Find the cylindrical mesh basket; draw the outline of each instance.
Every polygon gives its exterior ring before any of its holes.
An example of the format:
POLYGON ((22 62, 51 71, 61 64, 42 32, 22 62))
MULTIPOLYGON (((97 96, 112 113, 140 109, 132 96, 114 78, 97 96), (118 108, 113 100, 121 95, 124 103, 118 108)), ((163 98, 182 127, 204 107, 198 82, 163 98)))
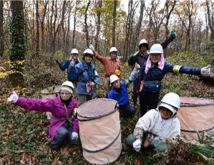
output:
POLYGON ((117 160, 120 155, 122 149, 121 140, 121 134, 119 114, 118 105, 116 101, 111 99, 102 98, 100 99, 96 99, 88 101, 83 104, 78 108, 77 115, 79 123, 80 131, 80 137, 82 145, 84 158, 90 163, 97 164, 108 164, 117 160))
POLYGON ((189 140, 195 139, 197 140, 198 139, 196 131, 197 129, 199 133, 206 131, 204 132, 207 132, 214 131, 214 101, 212 100, 202 98, 186 97, 181 97, 181 106, 178 111, 178 116, 177 116, 180 122, 181 126, 181 135, 186 137, 189 140))

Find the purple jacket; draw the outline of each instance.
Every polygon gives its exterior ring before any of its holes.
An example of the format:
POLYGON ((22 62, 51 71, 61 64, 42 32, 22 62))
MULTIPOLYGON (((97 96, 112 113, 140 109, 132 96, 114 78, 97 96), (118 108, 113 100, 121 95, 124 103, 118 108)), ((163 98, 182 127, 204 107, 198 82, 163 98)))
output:
MULTIPOLYGON (((17 105, 28 110, 40 111, 45 112, 50 112, 55 116, 60 118, 62 119, 56 119, 52 117, 51 116, 50 122, 49 133, 49 137, 53 140, 56 133, 59 128, 60 127, 64 124, 66 120, 65 118, 67 117, 65 107, 64 109, 64 104, 61 102, 60 95, 59 96, 54 98, 50 98, 43 100, 37 98, 35 99, 28 99, 23 97, 19 97, 18 101, 14 104, 17 105)), ((70 103, 67 108, 70 117, 71 115, 72 117, 74 108, 78 108, 78 104, 76 100, 73 97, 70 103)), ((73 123, 73 130, 74 132, 78 132, 79 128, 78 120, 76 117, 76 115, 74 115, 72 125, 73 123)))

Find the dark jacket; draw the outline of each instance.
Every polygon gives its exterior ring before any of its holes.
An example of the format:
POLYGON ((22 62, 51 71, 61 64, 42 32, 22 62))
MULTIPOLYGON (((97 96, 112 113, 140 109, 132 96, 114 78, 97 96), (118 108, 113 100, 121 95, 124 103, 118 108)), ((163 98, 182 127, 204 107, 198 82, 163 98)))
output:
MULTIPOLYGON (((153 67, 149 69, 147 75, 145 72, 146 62, 145 62, 143 67, 141 73, 140 79, 138 85, 138 90, 140 87, 140 83, 143 79, 144 81, 143 91, 152 92, 159 92, 161 89, 161 81, 166 73, 169 72, 173 72, 173 67, 176 65, 169 63, 165 62, 164 65, 163 70, 162 71, 159 67, 158 69, 158 64, 153 67)), ((184 73, 194 75, 201 75, 201 69, 199 68, 194 68, 190 67, 182 66, 179 71, 179 73, 184 73)))
POLYGON ((95 93, 95 89, 97 82, 98 84, 99 78, 99 77, 97 73, 96 68, 93 63, 91 63, 91 67, 88 67, 88 66, 84 60, 83 62, 78 64, 73 67, 72 68, 70 64, 67 71, 75 74, 78 75, 78 80, 76 92, 77 94, 88 95, 93 95, 95 93), (95 84, 94 88, 88 93, 86 91, 86 83, 89 82, 94 82, 95 84))
MULTIPOLYGON (((145 63, 149 55, 149 53, 148 51, 146 55, 144 55, 140 52, 142 51, 138 51, 138 52, 133 58, 128 60, 128 64, 131 66, 133 66, 135 63, 136 61, 142 68, 144 64, 144 61, 145 63)), ((170 35, 165 41, 161 43, 161 44, 164 50, 166 48, 168 44, 174 40, 174 38, 170 35)))
MULTIPOLYGON (((68 79, 70 81, 77 81, 77 77, 78 78, 76 74, 72 73, 69 73, 67 68, 67 80, 68 79)), ((67 59, 63 65, 60 63, 59 64, 60 69, 63 71, 69 66, 71 61, 73 60, 69 59, 68 60, 67 59)), ((75 62, 75 64, 76 66, 79 62, 77 59, 75 62)))

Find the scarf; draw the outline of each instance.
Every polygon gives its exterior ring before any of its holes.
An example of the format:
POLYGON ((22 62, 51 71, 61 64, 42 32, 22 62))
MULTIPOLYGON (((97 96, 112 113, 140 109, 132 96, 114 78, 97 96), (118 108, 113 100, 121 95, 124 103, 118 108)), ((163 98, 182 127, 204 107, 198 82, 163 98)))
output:
MULTIPOLYGON (((152 65, 151 59, 150 58, 150 54, 149 56, 146 63, 145 73, 147 74, 152 65)), ((164 56, 165 55, 161 54, 161 58, 159 62, 158 63, 158 68, 162 70, 163 70, 165 59, 164 61, 164 56)))

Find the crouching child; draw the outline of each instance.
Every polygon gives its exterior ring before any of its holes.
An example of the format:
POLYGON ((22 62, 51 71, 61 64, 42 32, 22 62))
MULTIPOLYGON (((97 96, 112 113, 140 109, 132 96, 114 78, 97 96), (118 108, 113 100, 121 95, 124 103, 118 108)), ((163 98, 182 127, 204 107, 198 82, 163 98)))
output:
POLYGON ((78 120, 76 116, 76 112, 78 107, 78 103, 77 102, 72 96, 74 87, 72 82, 67 81, 62 84, 62 85, 60 89, 59 94, 58 96, 54 98, 50 98, 43 100, 37 98, 33 99, 21 97, 19 97, 13 90, 13 94, 9 97, 8 102, 12 104, 17 105, 28 110, 40 111, 45 112, 51 112, 52 116, 50 120, 49 135, 52 141, 51 141, 50 145, 54 150, 58 151, 60 150, 60 146, 63 142, 67 138, 71 144, 75 144, 79 139, 78 131, 79 129, 78 120))
POLYGON ((124 118, 126 118, 130 117, 134 115, 136 111, 134 107, 130 105, 127 88, 128 88, 128 84, 129 84, 135 80, 138 76, 139 73, 138 68, 135 67, 129 78, 129 79, 126 80, 122 82, 121 83, 119 77, 115 75, 114 74, 110 76, 110 82, 113 87, 112 88, 108 95, 108 98, 116 100, 119 104, 119 110, 124 112, 124 118))
POLYGON ((153 109, 147 112, 144 116, 139 119, 135 127, 133 136, 132 133, 127 139, 127 143, 131 146, 133 143, 133 148, 138 152, 140 151, 142 144, 144 148, 146 148, 150 146, 150 145, 155 148, 156 151, 164 151, 167 149, 167 145, 162 140, 166 138, 174 138, 178 135, 180 135, 180 123, 176 115, 178 110, 180 107, 180 98, 177 94, 173 93, 168 93, 163 97, 159 106, 155 109, 153 109), (132 135, 134 140, 130 141, 131 137, 132 135))

